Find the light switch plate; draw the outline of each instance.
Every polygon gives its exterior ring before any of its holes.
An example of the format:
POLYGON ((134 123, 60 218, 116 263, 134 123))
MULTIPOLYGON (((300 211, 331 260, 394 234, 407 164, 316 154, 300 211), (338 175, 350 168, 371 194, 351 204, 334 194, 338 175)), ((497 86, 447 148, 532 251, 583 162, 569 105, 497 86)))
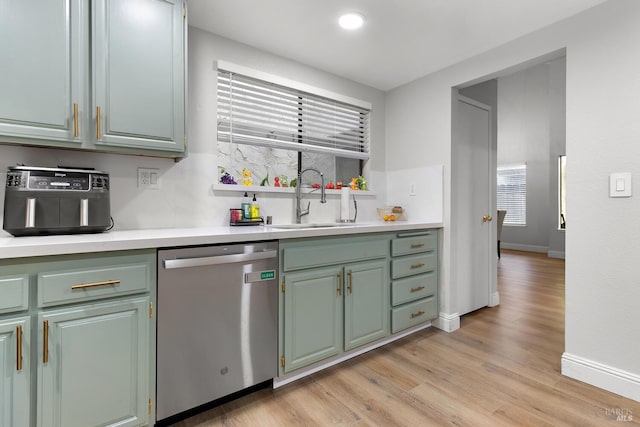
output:
POLYGON ((145 189, 156 189, 160 188, 159 169, 155 168, 138 168, 138 188, 145 189))
POLYGON ((611 173, 610 176, 610 197, 631 197, 632 194, 631 173, 611 173))

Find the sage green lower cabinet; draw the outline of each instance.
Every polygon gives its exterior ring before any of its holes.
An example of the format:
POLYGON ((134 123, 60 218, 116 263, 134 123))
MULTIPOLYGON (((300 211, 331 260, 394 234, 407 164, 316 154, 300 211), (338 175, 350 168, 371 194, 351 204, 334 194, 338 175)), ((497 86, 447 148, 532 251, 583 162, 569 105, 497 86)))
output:
POLYGON ((30 393, 31 371, 30 346, 31 339, 30 330, 30 317, 19 317, 0 320, 0 427, 29 426, 30 412, 30 393))
POLYGON ((149 297, 144 297, 103 304, 96 304, 45 312, 38 316, 38 324, 42 359, 38 363, 38 425, 44 427, 77 427, 114 425, 123 426, 138 426, 147 424, 148 413, 147 394, 149 378, 149 297))
POLYGON ((389 301, 390 289, 388 269, 389 258, 389 236, 384 233, 379 235, 368 235, 314 239, 301 239, 294 242, 281 242, 281 293, 280 324, 280 347, 282 352, 280 360, 281 373, 287 373, 356 348, 385 337, 389 334, 389 301))
POLYGON ((285 313, 284 326, 284 355, 286 362, 284 370, 288 372, 337 354, 342 351, 343 325, 342 318, 343 304, 342 297, 341 268, 323 268, 307 271, 292 273, 285 276, 284 309, 285 313))
POLYGON ((155 343, 156 331, 154 309, 156 298, 156 249, 51 256, 0 260, 0 324, 0 427, 49 427, 138 426, 153 425, 155 421, 155 343))
POLYGON ((371 262, 350 264, 344 267, 346 282, 344 315, 345 323, 344 349, 349 350, 387 336, 389 332, 389 318, 388 314, 389 294, 389 286, 387 268, 387 264, 385 260, 371 262))

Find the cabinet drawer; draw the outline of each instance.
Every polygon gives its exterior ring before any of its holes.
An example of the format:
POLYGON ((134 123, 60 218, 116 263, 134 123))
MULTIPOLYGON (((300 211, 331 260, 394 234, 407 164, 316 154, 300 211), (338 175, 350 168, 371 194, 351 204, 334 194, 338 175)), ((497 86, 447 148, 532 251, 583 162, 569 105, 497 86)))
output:
POLYGON ((436 252, 429 252, 419 255, 407 256, 394 259, 391 262, 392 279, 395 279, 412 275, 429 272, 436 269, 437 263, 436 252))
POLYGON ((437 290, 437 276, 435 270, 428 273, 399 280, 392 282, 392 306, 396 306, 408 302, 434 295, 437 290))
POLYGON ((137 256, 128 257, 124 256, 103 259, 99 258, 79 260, 76 264, 78 268, 63 270, 46 271, 38 274, 38 306, 42 307, 86 301, 149 291, 155 267, 155 255, 137 256))
POLYGON ((433 251, 437 249, 437 231, 429 231, 422 235, 407 237, 402 237, 391 240, 391 255, 394 256, 406 255, 424 252, 433 251))
POLYGON ((0 277, 0 314, 24 310, 28 309, 29 293, 29 282, 28 275, 26 275, 0 277))
POLYGON ((344 241, 339 244, 315 244, 311 241, 308 246, 296 247, 285 247, 282 252, 283 256, 282 262, 284 271, 291 271, 313 267, 328 266, 349 262, 364 260, 369 260, 388 257, 388 240, 381 238, 376 240, 367 240, 352 242, 348 242, 344 241))
POLYGON ((392 334, 407 328, 436 318, 438 310, 436 297, 434 296, 405 305, 400 307, 392 309, 392 334))

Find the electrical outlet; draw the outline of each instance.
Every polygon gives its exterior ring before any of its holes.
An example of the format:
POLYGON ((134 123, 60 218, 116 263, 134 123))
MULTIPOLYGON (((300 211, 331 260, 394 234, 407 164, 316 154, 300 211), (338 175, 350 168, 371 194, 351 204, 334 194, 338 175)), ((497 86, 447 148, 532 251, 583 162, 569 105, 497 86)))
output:
POLYGON ((138 168, 138 188, 145 189, 156 189, 160 188, 159 169, 155 168, 138 168))

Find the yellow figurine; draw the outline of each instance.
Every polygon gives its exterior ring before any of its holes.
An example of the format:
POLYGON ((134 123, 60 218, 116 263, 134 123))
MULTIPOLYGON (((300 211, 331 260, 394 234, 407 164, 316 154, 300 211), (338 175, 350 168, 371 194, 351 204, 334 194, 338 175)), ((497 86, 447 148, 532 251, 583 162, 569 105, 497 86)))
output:
POLYGON ((252 173, 248 170, 245 168, 243 168, 242 171, 242 185, 247 186, 252 186, 252 173))

